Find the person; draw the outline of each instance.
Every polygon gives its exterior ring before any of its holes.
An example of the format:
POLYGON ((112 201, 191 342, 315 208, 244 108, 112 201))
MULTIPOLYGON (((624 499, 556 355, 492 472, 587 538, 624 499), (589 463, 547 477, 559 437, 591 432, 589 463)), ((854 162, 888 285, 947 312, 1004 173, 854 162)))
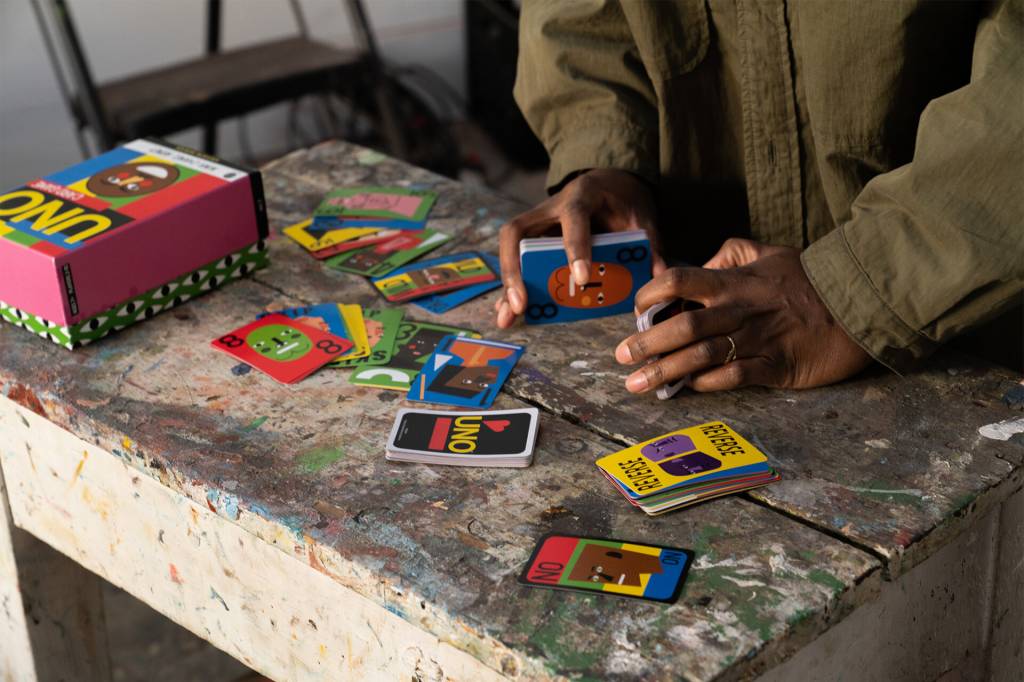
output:
POLYGON ((696 391, 724 390, 749 385, 802 388, 824 385, 851 377, 875 361, 901 372, 952 338, 1020 304, 1024 271, 1024 17, 1021 1, 979 2, 732 0, 653 2, 602 0, 524 0, 515 99, 550 155, 549 199, 504 225, 499 238, 504 291, 495 308, 498 327, 509 327, 528 305, 518 262, 519 241, 560 227, 571 270, 580 285, 587 280, 592 232, 643 229, 658 252, 652 280, 635 296, 638 315, 659 301, 680 298, 703 304, 622 341, 613 352, 620 363, 634 366, 625 388, 642 393, 690 374, 696 391))

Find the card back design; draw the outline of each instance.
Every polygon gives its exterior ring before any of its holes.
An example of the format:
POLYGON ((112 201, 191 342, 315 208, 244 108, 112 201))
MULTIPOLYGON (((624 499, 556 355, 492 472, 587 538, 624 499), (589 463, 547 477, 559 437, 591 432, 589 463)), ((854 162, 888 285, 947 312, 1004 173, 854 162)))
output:
POLYGON ((550 534, 540 540, 519 578, 520 583, 528 586, 602 593, 668 603, 674 602, 678 597, 693 557, 690 550, 612 540, 555 534, 550 534))

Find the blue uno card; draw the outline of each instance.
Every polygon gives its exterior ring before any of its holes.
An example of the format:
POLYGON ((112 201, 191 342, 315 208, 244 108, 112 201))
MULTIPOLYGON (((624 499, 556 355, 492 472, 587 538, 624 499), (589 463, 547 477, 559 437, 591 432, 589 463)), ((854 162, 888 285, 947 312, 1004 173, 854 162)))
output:
MULTIPOLYGON (((577 286, 572 278, 565 251, 560 247, 521 251, 521 266, 529 303, 525 315, 526 324, 539 324, 568 322, 609 316, 633 311, 635 295, 639 289, 651 279, 652 260, 650 243, 642 232, 616 233, 596 235, 593 241, 590 281, 582 287, 577 286), (631 239, 623 240, 623 235, 634 235, 631 239)), ((523 240, 524 245, 531 240, 523 240)))
POLYGON ((481 253, 483 261, 495 272, 496 280, 469 286, 455 291, 427 296, 410 302, 418 306, 431 313, 440 314, 447 312, 464 303, 501 286, 500 260, 492 254, 481 253))
POLYGON ((257 320, 271 314, 280 314, 307 325, 316 327, 349 341, 353 340, 343 319, 337 304, 329 303, 323 303, 318 305, 289 308, 277 311, 265 312, 257 315, 257 320))
POLYGON ((486 408, 491 406, 502 385, 511 372, 524 350, 522 346, 486 340, 447 335, 439 343, 413 382, 407 396, 409 400, 465 407, 486 408))
POLYGON ((323 234, 332 230, 346 228, 367 228, 396 229, 412 231, 417 231, 425 229, 427 220, 417 221, 351 217, 344 218, 329 216, 313 217, 310 227, 305 231, 318 238, 323 234))

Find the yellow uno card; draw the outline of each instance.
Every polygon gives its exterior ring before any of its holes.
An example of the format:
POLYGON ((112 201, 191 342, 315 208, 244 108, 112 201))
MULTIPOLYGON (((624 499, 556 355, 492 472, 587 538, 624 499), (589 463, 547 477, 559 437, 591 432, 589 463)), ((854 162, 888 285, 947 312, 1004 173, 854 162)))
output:
POLYGON ((354 344, 353 350, 336 360, 352 360, 366 357, 370 354, 371 349, 361 305, 356 304, 337 304, 348 333, 348 337, 354 344))
POLYGON ((381 228, 335 228, 319 230, 313 226, 313 219, 308 219, 284 228, 282 232, 298 243, 310 252, 317 251, 354 239, 379 232, 381 228))
POLYGON ((759 468, 768 460, 765 455, 730 427, 720 422, 710 422, 669 433, 596 460, 597 466, 628 489, 632 497, 641 497, 700 480, 709 481, 744 473, 745 468, 759 468))

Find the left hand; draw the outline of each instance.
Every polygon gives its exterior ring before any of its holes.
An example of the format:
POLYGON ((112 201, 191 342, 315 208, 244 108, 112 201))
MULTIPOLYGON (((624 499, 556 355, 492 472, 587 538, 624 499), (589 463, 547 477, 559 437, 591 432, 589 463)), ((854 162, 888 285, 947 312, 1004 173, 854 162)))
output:
POLYGON ((635 299, 638 315, 657 303, 676 298, 700 302, 705 308, 683 312, 644 332, 627 337, 616 349, 616 359, 623 364, 643 363, 660 355, 665 356, 640 368, 626 379, 626 388, 633 393, 646 392, 691 374, 694 391, 726 390, 751 385, 790 388, 807 388, 834 383, 858 373, 872 362, 872 358, 838 325, 808 280, 800 261, 799 249, 763 245, 749 240, 729 239, 703 268, 671 268, 640 289, 635 299), (732 346, 729 337, 735 345, 735 358, 726 364, 732 346))

